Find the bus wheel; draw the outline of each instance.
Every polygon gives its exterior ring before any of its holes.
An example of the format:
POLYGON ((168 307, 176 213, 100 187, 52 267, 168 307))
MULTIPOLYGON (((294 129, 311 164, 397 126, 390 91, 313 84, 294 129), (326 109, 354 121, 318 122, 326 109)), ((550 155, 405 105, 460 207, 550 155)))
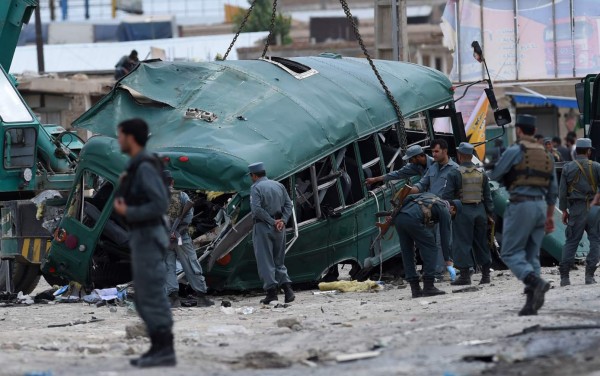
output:
POLYGON ((13 292, 21 292, 24 294, 29 294, 35 289, 40 279, 40 266, 37 264, 24 264, 18 263, 13 260, 2 260, 0 266, 0 291, 5 291, 7 287, 6 284, 6 274, 10 266, 12 270, 12 282, 13 292))

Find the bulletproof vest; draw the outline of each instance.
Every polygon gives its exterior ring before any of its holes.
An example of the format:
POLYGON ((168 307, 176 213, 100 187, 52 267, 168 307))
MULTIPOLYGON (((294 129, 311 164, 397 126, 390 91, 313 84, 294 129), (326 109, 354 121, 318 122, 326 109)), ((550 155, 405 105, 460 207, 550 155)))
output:
POLYGON ((462 188, 460 196, 461 202, 467 204, 477 204, 482 201, 483 191, 483 171, 479 168, 475 166, 468 167, 460 165, 458 169, 462 177, 462 188))
POLYGON ((439 218, 434 218, 432 214, 432 206, 438 204, 442 204, 442 200, 438 197, 434 195, 428 195, 426 196, 422 196, 415 200, 415 201, 420 207, 423 214, 423 224, 430 227, 434 225, 439 221, 439 218))
POLYGON ((512 167, 511 171, 506 175, 505 186, 511 190, 518 186, 531 186, 547 188, 550 186, 550 180, 552 176, 554 165, 552 156, 545 150, 543 146, 539 144, 531 137, 527 137, 519 142, 520 147, 523 153, 522 161, 518 164, 512 167))
POLYGON ((141 164, 146 162, 151 164, 156 170, 159 175, 161 175, 163 170, 163 162, 154 154, 150 155, 145 155, 134 163, 131 163, 127 169, 121 174, 120 179, 119 188, 117 193, 117 197, 123 197, 128 205, 137 206, 144 204, 150 201, 145 192, 145 191, 139 192, 135 195, 131 190, 136 173, 141 164))
POLYGON ((594 177, 593 172, 593 161, 587 159, 587 172, 583 165, 580 161, 576 160, 571 163, 576 163, 578 170, 572 181, 568 182, 568 186, 567 191, 569 195, 574 191, 581 193, 588 196, 593 196, 597 191, 597 184, 594 177), (576 186, 580 180, 582 175, 583 175, 587 182, 590 189, 586 191, 582 192, 577 190, 576 186))
POLYGON ((169 207, 167 211, 167 214, 170 219, 174 220, 180 216, 183 208, 181 197, 181 191, 173 189, 170 189, 170 202, 169 207))

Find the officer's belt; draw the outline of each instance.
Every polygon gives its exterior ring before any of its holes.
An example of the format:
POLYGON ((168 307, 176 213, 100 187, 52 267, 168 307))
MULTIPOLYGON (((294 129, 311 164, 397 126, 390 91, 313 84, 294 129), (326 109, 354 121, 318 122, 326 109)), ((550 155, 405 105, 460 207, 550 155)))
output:
POLYGON ((509 199, 510 203, 518 203, 530 201, 540 201, 544 199, 544 197, 542 196, 537 196, 517 195, 511 195, 509 199))

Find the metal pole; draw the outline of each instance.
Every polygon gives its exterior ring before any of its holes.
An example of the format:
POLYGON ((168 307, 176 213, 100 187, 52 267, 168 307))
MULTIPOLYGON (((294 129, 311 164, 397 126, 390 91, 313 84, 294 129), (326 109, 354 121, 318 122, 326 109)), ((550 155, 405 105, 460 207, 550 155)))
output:
POLYGON ((576 60, 575 47, 574 26, 575 21, 574 16, 574 1, 570 0, 569 4, 570 8, 570 16, 571 38, 572 60, 573 65, 572 72, 572 76, 576 78, 576 60))
POLYGON ((518 30, 518 0, 514 0, 513 2, 514 10, 514 30, 515 52, 515 79, 518 80, 519 78, 519 51, 518 44, 519 46, 518 39, 519 35, 518 30))
POLYGON ((54 0, 49 0, 49 4, 50 16, 51 21, 55 21, 55 4, 54 0))
POLYGON ((85 0, 84 6, 85 8, 85 19, 88 20, 90 16, 89 15, 89 0, 85 0))
POLYGON ((319 199, 318 185, 317 180, 316 168, 314 164, 310 167, 311 180, 313 195, 313 199, 315 207, 316 217, 317 219, 321 218, 321 211, 319 199))
POLYGON ((409 50, 408 34, 407 23, 407 0, 399 0, 398 9, 399 31, 399 43, 400 41, 399 50, 399 59, 402 61, 410 61, 409 50))
POLYGON ((459 8, 459 4, 458 0, 455 4, 455 14, 457 42, 456 45, 457 63, 458 81, 462 83, 461 54, 461 46, 460 27, 459 8))
MULTIPOLYGON (((483 49, 484 45, 484 13, 483 9, 484 5, 484 0, 480 0, 480 43, 483 49)), ((482 63, 481 65, 481 78, 484 79, 485 77, 484 65, 482 63)))
POLYGON ((35 8, 35 21, 36 43, 37 57, 38 69, 38 73, 42 73, 45 72, 44 59, 43 42, 42 29, 41 12, 39 6, 35 8))
POLYGON ((396 61, 400 61, 399 47, 400 49, 399 42, 399 35, 401 31, 399 28, 398 19, 398 4, 397 0, 391 0, 392 36, 392 59, 390 60, 396 61))

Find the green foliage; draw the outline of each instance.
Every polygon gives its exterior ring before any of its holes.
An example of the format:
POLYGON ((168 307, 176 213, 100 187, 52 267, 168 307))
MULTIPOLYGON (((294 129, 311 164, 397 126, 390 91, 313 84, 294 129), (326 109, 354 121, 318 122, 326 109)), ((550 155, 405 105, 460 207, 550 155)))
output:
MULTIPOLYGON (((272 0, 256 0, 256 4, 242 31, 247 32, 268 31, 271 23, 272 7, 272 0)), ((290 36, 291 24, 291 17, 282 14, 278 12, 275 19, 273 35, 269 44, 276 44, 276 35, 281 36, 281 40, 284 45, 289 44, 293 41, 290 36)), ((234 31, 238 30, 247 12, 240 12, 234 16, 234 21, 235 27, 234 31)), ((253 0, 248 0, 248 4, 252 4, 253 0)))

